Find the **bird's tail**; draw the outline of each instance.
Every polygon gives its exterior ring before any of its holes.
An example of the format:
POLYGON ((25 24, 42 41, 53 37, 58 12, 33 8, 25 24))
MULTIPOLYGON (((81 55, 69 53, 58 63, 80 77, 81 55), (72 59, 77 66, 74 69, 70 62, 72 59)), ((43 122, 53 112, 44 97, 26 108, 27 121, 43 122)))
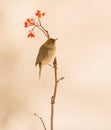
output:
POLYGON ((39 80, 41 76, 41 71, 42 67, 41 63, 39 63, 39 80))

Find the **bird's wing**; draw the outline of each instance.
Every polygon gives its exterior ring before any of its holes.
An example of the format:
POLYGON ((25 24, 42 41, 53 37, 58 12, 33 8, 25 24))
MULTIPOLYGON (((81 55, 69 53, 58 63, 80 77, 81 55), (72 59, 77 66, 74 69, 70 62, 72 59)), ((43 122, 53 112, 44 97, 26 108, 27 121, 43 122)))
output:
POLYGON ((40 47, 38 55, 36 59, 35 65, 40 64, 38 63, 42 63, 41 62, 45 57, 48 53, 48 49, 44 46, 44 44, 40 47))

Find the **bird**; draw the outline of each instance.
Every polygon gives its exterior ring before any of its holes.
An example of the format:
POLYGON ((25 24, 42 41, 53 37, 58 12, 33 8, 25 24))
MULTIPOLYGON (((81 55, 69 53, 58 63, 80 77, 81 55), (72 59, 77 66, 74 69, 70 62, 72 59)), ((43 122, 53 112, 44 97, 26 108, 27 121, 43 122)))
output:
POLYGON ((36 67, 39 63, 39 78, 40 80, 41 73, 42 65, 46 65, 50 63, 54 58, 56 50, 56 46, 55 42, 57 39, 52 38, 48 38, 44 44, 42 44, 40 48, 36 59, 35 65, 36 67))

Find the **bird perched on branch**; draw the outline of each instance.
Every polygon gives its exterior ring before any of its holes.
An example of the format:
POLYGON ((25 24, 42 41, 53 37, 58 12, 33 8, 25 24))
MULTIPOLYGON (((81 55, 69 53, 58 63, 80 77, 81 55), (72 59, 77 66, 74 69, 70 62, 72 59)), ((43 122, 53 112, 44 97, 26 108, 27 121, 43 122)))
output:
POLYGON ((51 61, 51 59, 52 61, 55 55, 56 48, 55 41, 58 39, 48 38, 46 42, 40 47, 38 55, 36 59, 35 65, 36 67, 38 63, 39 65, 39 79, 41 75, 42 64, 43 65, 45 65, 50 63, 51 61))

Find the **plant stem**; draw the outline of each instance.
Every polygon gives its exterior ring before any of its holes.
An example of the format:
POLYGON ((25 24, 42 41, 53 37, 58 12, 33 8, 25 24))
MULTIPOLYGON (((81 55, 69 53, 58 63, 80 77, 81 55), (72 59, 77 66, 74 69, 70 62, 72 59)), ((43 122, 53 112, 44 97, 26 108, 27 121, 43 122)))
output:
POLYGON ((50 122, 51 127, 50 130, 53 130, 53 125, 54 111, 54 105, 56 97, 57 89, 58 82, 57 77, 57 63, 56 56, 53 63, 54 68, 55 82, 54 90, 53 95, 51 98, 51 120, 50 118, 51 124, 50 122))

